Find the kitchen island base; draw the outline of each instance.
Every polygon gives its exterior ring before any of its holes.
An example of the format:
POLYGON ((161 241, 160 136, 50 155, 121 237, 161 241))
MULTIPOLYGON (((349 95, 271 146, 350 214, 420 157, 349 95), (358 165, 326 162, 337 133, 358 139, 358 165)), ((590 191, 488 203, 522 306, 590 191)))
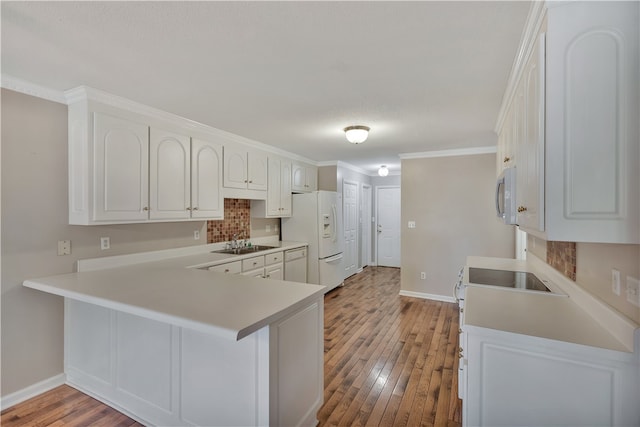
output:
POLYGON ((92 304, 65 298, 65 372, 70 385, 110 405, 146 425, 181 426, 244 426, 259 425, 288 426, 317 425, 316 414, 323 401, 323 301, 322 296, 238 341, 92 304))

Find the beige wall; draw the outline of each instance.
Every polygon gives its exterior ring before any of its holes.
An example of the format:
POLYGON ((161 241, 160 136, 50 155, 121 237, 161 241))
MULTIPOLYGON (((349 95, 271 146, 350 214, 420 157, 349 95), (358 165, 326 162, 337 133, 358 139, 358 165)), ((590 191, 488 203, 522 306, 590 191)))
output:
POLYGON ((325 166, 318 168, 318 189, 328 191, 337 191, 337 166, 325 166))
MULTIPOLYGON (((576 247, 576 283, 593 295, 599 298, 634 321, 640 323, 640 308, 631 304, 626 299, 626 292, 627 276, 640 279, 640 245, 617 244, 583 243, 577 242, 576 247), (612 269, 620 270, 621 282, 621 292, 619 296, 613 293, 611 284, 612 269)), ((546 262, 546 241, 528 234, 527 241, 527 251, 546 262)))
POLYGON ((407 291, 450 297, 459 270, 465 263, 468 255, 514 258, 515 254, 515 227, 501 224, 496 217, 493 199, 495 183, 495 154, 475 155, 403 160, 401 181, 402 185, 401 208, 402 227, 401 238, 401 289, 407 291), (405 228, 408 221, 416 221, 416 229, 405 228), (420 280, 420 272, 426 272, 426 280, 420 280))
POLYGON ((606 244, 584 243, 576 243, 576 282, 594 295, 600 298, 636 322, 640 323, 640 308, 629 303, 626 299, 626 293, 627 275, 640 280, 640 245, 606 244), (621 295, 617 296, 612 291, 611 281, 612 269, 620 270, 621 282, 621 295))
POLYGON ((69 226, 67 204, 67 106, 2 89, 1 103, 2 123, 2 220, 2 257, 1 346, 2 362, 1 396, 4 396, 63 372, 63 299, 22 287, 22 280, 74 271, 76 259, 96 257, 206 243, 205 222, 96 226, 69 226), (56 256, 57 240, 72 240, 72 256, 56 256), (103 236, 111 237, 111 250, 99 250, 99 239, 103 236), (199 230, 201 239, 196 242, 193 238, 193 230, 199 230))

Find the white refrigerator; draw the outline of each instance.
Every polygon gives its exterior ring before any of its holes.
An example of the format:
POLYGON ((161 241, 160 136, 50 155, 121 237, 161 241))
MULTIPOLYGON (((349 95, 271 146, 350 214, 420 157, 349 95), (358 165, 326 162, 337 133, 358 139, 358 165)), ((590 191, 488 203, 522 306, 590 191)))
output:
POLYGON ((316 191, 311 193, 293 194, 292 199, 292 217, 282 219, 282 240, 301 241, 308 243, 308 283, 319 284, 327 287, 325 293, 344 283, 343 282, 343 272, 342 199, 341 195, 335 192, 325 191, 316 191))

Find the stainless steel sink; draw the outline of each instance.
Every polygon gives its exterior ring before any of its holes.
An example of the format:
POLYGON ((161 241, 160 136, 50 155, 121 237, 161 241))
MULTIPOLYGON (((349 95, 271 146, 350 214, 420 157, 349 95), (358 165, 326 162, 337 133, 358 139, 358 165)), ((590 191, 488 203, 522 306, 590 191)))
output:
POLYGON ((241 255, 253 253, 267 250, 276 248, 277 247, 270 246, 258 245, 254 245, 254 246, 238 248, 234 249, 227 249, 212 251, 212 253, 228 254, 241 255))

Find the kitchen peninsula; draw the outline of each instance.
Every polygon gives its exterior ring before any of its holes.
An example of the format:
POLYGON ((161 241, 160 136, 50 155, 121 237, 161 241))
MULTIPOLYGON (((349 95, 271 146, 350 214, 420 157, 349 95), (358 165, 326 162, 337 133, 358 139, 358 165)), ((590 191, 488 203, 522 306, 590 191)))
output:
MULTIPOLYGON (((213 244, 196 247, 79 261, 78 272, 25 281, 24 286, 65 297, 65 371, 67 383, 93 396, 145 424, 152 425, 316 425, 316 413, 323 401, 323 286, 208 271, 210 267, 255 256, 212 253, 213 244)), ((260 254, 270 255, 305 245, 288 242, 260 254)))

